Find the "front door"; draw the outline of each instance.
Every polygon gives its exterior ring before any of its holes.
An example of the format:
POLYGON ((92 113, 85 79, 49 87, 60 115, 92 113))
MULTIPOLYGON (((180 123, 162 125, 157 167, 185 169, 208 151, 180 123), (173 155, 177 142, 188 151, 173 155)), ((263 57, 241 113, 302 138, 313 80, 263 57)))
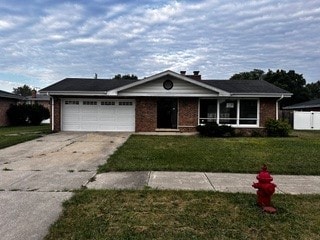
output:
POLYGON ((157 128, 173 129, 177 129, 177 98, 159 98, 157 102, 157 128))

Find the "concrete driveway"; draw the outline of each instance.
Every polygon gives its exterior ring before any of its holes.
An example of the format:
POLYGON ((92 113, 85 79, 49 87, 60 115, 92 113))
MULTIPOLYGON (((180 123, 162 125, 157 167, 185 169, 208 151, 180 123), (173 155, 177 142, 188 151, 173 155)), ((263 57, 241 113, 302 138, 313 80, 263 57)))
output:
POLYGON ((60 132, 62 133, 53 134, 31 141, 0 150, 0 233, 1 239, 41 239, 46 235, 48 228, 58 217, 62 210, 61 203, 72 196, 70 191, 81 188, 89 179, 95 175, 97 167, 105 162, 107 158, 111 154, 126 141, 130 134, 126 133, 80 133, 60 132))

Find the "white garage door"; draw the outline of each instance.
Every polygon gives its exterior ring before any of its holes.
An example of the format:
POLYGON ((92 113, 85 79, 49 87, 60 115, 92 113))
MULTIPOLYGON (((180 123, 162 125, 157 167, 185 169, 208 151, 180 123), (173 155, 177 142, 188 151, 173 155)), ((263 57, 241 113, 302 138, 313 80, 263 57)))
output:
POLYGON ((131 99, 115 100, 107 100, 85 99, 62 99, 62 130, 65 131, 135 131, 135 101, 131 99))

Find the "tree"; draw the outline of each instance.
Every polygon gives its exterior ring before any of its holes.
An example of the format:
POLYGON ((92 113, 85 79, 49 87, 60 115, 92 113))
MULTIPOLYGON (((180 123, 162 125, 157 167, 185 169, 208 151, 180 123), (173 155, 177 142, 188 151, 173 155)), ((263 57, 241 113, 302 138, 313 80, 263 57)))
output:
POLYGON ((261 79, 273 84, 276 86, 288 91, 289 92, 293 93, 292 97, 284 99, 280 102, 281 107, 290 105, 310 100, 310 95, 311 89, 317 88, 314 86, 309 86, 310 90, 306 85, 306 81, 302 74, 297 74, 294 70, 290 70, 287 72, 284 70, 278 70, 275 72, 269 69, 267 73, 264 73, 264 71, 259 69, 254 69, 253 71, 247 72, 241 72, 233 75, 229 80, 257 80, 261 79))
POLYGON ((257 80, 261 78, 261 77, 264 73, 264 71, 259 69, 255 69, 249 72, 242 72, 235 74, 232 76, 231 76, 230 80, 257 80))
POLYGON ((316 81, 318 82, 312 83, 308 83, 306 86, 307 89, 309 93, 309 97, 311 100, 315 99, 319 99, 320 97, 320 80, 316 81))
POLYGON ((293 93, 292 97, 281 101, 281 106, 286 106, 310 100, 309 96, 309 92, 307 88, 306 87, 306 81, 303 76, 302 74, 297 74, 294 70, 290 70, 287 72, 284 70, 278 70, 275 72, 269 69, 267 73, 262 76, 262 79, 279 87, 292 93, 293 93))
POLYGON ((24 96, 28 96, 32 95, 32 90, 28 85, 24 85, 21 87, 13 88, 13 93, 19 95, 24 96))
POLYGON ((118 74, 114 76, 113 79, 122 80, 120 79, 131 80, 138 80, 138 77, 135 75, 131 74, 130 76, 130 74, 120 75, 122 74, 118 74))

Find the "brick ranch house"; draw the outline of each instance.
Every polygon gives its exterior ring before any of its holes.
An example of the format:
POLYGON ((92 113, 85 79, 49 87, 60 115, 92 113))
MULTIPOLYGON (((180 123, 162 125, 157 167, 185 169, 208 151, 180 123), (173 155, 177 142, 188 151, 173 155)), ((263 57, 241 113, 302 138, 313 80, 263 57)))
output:
POLYGON ((292 96, 288 92, 262 80, 202 80, 197 70, 193 75, 186 75, 185 71, 178 73, 168 70, 140 80, 119 80, 72 78, 67 78, 45 88, 39 92, 48 94, 51 98, 52 114, 52 131, 121 131, 144 132, 166 131, 189 132, 195 132, 197 125, 215 121, 219 124, 227 124, 239 129, 262 129, 267 119, 277 119, 278 111, 278 103, 282 98, 292 96))
POLYGON ((18 103, 18 102, 22 100, 22 97, 17 95, 0 90, 0 126, 7 126, 9 123, 6 112, 12 104, 14 105, 18 103))

